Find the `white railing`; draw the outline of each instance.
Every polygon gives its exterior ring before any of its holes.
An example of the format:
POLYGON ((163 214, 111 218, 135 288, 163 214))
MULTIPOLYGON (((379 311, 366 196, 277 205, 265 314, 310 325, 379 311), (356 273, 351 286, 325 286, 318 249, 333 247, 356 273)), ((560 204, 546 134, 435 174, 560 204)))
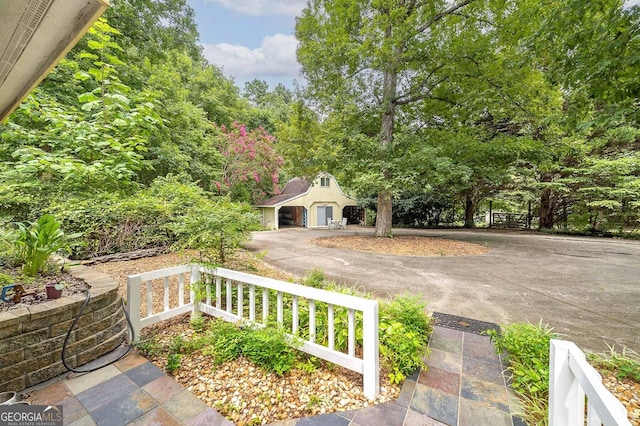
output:
POLYGON ((601 426, 617 426, 630 425, 625 407, 604 386, 600 375, 592 366, 587 363, 584 353, 572 342, 560 340, 551 340, 550 355, 549 412, 549 426, 601 426), (585 422, 585 395, 587 405, 585 422))
POLYGON ((209 269, 195 265, 170 268, 128 276, 127 307, 135 337, 139 338, 141 328, 190 311, 198 311, 233 322, 246 322, 260 326, 266 325, 269 315, 271 297, 275 297, 275 315, 277 323, 284 327, 285 311, 291 313, 286 325, 291 327, 290 337, 295 341, 299 340, 293 336, 304 335, 309 336, 299 345, 293 345, 300 350, 359 373, 363 375, 364 396, 374 400, 379 392, 378 302, 376 301, 276 280, 221 268, 209 269), (189 303, 185 303, 183 295, 185 279, 188 274, 190 284, 198 282, 203 275, 208 275, 213 286, 206 286, 205 300, 194 305, 194 293, 190 287, 189 303), (348 335, 346 353, 336 350, 336 314, 345 309, 348 335), (316 301, 326 305, 327 317, 326 345, 316 340, 316 301), (362 319, 362 358, 356 357, 356 316, 358 312, 362 319), (163 295, 163 311, 156 314, 153 310, 154 292, 162 283, 163 295), (308 316, 307 330, 301 330, 300 316, 303 307, 308 316), (146 293, 146 309, 143 313, 141 293, 146 293), (175 295, 176 289, 178 294, 177 302, 175 295), (290 301, 290 306, 283 305, 290 301))

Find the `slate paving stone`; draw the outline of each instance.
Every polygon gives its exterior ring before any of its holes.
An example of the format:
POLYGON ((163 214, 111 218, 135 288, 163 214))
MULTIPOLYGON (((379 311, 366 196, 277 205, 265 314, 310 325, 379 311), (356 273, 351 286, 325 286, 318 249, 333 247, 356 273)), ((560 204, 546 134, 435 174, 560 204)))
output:
POLYGON ((184 389, 181 385, 171 378, 164 375, 141 387, 144 391, 161 403, 163 403, 173 396, 183 391, 184 389))
POLYGON ((465 342, 463 346, 463 357, 468 358, 476 359, 484 362, 494 364, 500 366, 501 362, 499 356, 493 352, 493 349, 483 344, 471 343, 467 343, 465 342))
POLYGON ((58 381, 40 389, 33 391, 30 396, 29 401, 32 405, 55 405, 64 399, 72 396, 72 393, 62 381, 58 381))
POLYGON ((90 413, 91 416, 98 426, 106 426, 125 425, 137 419, 157 406, 157 402, 141 389, 137 389, 118 398, 90 413))
POLYGON ((434 367, 438 368, 455 373, 460 373, 461 371, 462 358, 460 355, 442 351, 441 350, 433 349, 431 352, 430 356, 426 361, 429 367, 434 367))
POLYGON ((296 426, 349 426, 350 420, 338 415, 334 413, 330 413, 311 417, 303 418, 296 422, 296 426))
POLYGON ((401 389, 400 394, 395 403, 403 407, 408 408, 410 404, 414 391, 416 382, 415 380, 410 380, 406 378, 401 389))
POLYGON ((512 426, 511 414, 496 409, 483 406, 462 398, 460 402, 459 419, 458 426, 476 426, 480 425, 503 426, 512 426))
POLYGON ((70 426, 97 426, 95 422, 93 420, 90 415, 86 415, 81 418, 71 423, 67 424, 65 422, 65 425, 70 426))
POLYGON ((349 420, 352 420, 357 412, 359 410, 350 410, 346 411, 338 412, 336 414, 340 415, 340 416, 345 418, 349 420))
POLYGON ((408 410, 406 417, 405 416, 404 426, 446 426, 445 424, 434 419, 424 414, 422 414, 412 410, 408 410))
POLYGON ((234 424, 228 420, 223 416, 211 408, 207 408, 202 412, 198 415, 190 420, 185 424, 188 426, 234 426, 234 424))
POLYGON ((68 424, 80 419, 88 414, 87 412, 77 399, 76 397, 68 397, 63 400, 56 405, 63 405, 63 423, 68 424))
POLYGON ((471 377, 503 386, 505 385, 505 379, 503 375, 503 371, 501 366, 493 363, 488 363, 474 358, 464 357, 462 363, 462 374, 471 377))
POLYGON ((430 367, 425 371, 424 369, 421 373, 418 382, 419 383, 426 386, 441 390, 450 394, 457 396, 459 395, 460 387, 460 374, 450 372, 436 367, 430 367))
POLYGON ((64 381, 69 390, 75 395, 79 394, 81 392, 99 384, 122 373, 114 365, 110 365, 93 372, 84 374, 79 374, 68 380, 64 381))
POLYGON ((110 402, 120 397, 124 394, 131 392, 137 388, 136 384, 123 374, 121 374, 78 394, 76 397, 88 412, 92 412, 101 406, 110 402))
POLYGON ((186 390, 184 390, 170 398, 163 406, 167 411, 181 422, 184 423, 200 414, 203 411, 209 407, 198 398, 186 390))
POLYGON ((446 328, 438 326, 434 326, 433 329, 432 336, 437 336, 446 338, 459 340, 461 341, 464 333, 462 331, 449 328, 446 328))
POLYGON ((147 384, 160 377, 165 376, 163 372, 150 362, 144 362, 146 363, 137 366, 131 369, 124 373, 128 377, 137 385, 141 387, 147 384))
POLYGON ((458 354, 462 353, 462 338, 451 338, 443 336, 437 335, 432 335, 428 345, 432 349, 438 349, 447 352, 458 354))
POLYGON ((129 426, 148 426, 152 425, 165 426, 181 426, 181 423, 167 412, 167 411, 160 407, 157 407, 143 415, 133 422, 129 423, 129 426))
POLYGON ((500 410, 506 413, 509 413, 509 403, 506 388, 492 383, 479 380, 470 377, 462 376, 460 396, 464 399, 465 398, 473 401, 481 405, 486 406, 500 410))
POLYGON ((458 418, 458 397, 439 390, 427 387, 418 383, 412 400, 410 408, 413 410, 426 415, 448 425, 456 425, 458 418))
POLYGON ((147 359, 134 350, 122 359, 118 361, 114 364, 120 371, 125 372, 144 363, 149 361, 147 359))
POLYGON ((392 402, 372 406, 358 410, 352 421, 354 423, 359 425, 374 426, 402 426, 406 415, 407 409, 392 402))

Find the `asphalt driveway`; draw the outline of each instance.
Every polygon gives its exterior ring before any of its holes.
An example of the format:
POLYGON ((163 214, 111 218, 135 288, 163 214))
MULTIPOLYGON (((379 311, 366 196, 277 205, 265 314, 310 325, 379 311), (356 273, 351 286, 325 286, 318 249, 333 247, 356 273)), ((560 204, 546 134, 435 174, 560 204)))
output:
POLYGON ((548 323, 566 339, 574 341, 583 349, 601 351, 614 344, 619 350, 623 345, 640 353, 640 242, 623 240, 567 237, 514 231, 504 232, 489 230, 394 230, 394 234, 421 235, 473 242, 487 246, 491 251, 486 255, 458 257, 428 257, 394 256, 320 247, 310 241, 318 237, 344 235, 372 235, 373 229, 350 225, 347 230, 331 231, 294 228, 255 233, 247 247, 254 252, 266 252, 265 261, 274 266, 300 276, 316 268, 322 269, 327 276, 350 285, 357 285, 379 297, 407 293, 420 295, 428 304, 429 310, 497 323, 531 321, 548 323))

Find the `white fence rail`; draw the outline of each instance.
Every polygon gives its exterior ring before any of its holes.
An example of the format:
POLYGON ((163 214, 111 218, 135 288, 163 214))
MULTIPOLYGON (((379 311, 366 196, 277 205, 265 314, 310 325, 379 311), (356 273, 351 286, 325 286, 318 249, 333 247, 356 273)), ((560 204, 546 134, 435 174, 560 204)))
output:
POLYGON ((631 425, 627 417, 627 411, 620 401, 603 386, 600 374, 592 366, 587 363, 584 353, 572 342, 559 340, 551 340, 550 357, 549 414, 549 426, 601 426, 615 426, 631 425), (585 410, 585 395, 587 405, 585 410))
POLYGON ((193 264, 128 276, 127 307, 135 337, 139 338, 140 330, 144 327, 181 314, 195 310, 233 322, 242 321, 261 326, 265 326, 269 315, 271 297, 275 297, 275 314, 278 325, 285 326, 285 312, 291 312, 291 318, 287 318, 286 326, 291 328, 290 336, 303 335, 309 336, 297 349, 342 366, 363 375, 364 396, 374 400, 379 392, 378 302, 376 301, 276 280, 221 268, 209 269, 193 264), (194 293, 190 286, 189 303, 184 301, 185 285, 187 281, 192 284, 199 281, 206 274, 214 286, 207 286, 205 300, 194 305, 194 293), (347 353, 336 350, 336 314, 345 311, 347 327, 347 353), (326 305, 327 313, 326 345, 316 340, 317 333, 316 326, 316 301, 326 305), (356 316, 358 312, 362 319, 362 358, 356 356, 356 316), (163 303, 155 303, 163 306, 162 312, 154 312, 153 303, 158 297, 157 290, 162 287, 163 303), (303 304, 308 320, 302 325, 300 319, 303 304), (292 304, 285 307, 287 300, 292 304), (303 325, 307 328, 301 331, 303 325))

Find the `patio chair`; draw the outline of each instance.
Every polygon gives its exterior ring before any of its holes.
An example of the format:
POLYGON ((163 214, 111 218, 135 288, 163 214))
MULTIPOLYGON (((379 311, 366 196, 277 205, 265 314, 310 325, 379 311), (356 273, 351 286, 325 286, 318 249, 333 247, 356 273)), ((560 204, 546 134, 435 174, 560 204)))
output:
POLYGON ((347 218, 343 217, 341 223, 338 225, 340 229, 346 229, 347 223, 347 218))

